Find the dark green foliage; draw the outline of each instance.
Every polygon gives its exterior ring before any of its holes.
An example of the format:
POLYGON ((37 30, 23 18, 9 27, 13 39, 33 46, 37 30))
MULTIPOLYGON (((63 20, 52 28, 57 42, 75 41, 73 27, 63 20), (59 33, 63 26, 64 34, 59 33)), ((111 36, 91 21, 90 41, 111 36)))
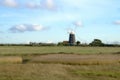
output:
POLYGON ((80 46, 81 42, 79 41, 77 41, 76 44, 78 46, 80 46))
POLYGON ((93 46, 104 46, 104 42, 103 44, 102 41, 99 39, 94 39, 94 41, 93 41, 88 45, 93 46))
POLYGON ((64 41, 62 42, 58 42, 58 44, 56 45, 61 46, 69 46, 69 45, 68 41, 64 41))

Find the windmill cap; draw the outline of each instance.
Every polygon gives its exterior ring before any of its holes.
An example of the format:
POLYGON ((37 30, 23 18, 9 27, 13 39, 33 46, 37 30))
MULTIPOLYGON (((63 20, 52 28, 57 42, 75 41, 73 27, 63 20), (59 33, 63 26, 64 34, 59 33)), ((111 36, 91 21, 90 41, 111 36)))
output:
POLYGON ((70 34, 75 34, 75 32, 73 31, 71 31, 70 34))

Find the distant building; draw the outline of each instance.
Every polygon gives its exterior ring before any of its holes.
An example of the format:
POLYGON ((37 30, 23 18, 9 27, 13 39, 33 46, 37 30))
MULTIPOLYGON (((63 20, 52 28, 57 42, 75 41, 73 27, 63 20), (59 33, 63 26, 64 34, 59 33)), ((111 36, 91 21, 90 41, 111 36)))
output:
POLYGON ((69 41, 63 41, 63 45, 68 46, 69 45, 69 41))
POLYGON ((75 44, 76 40, 75 42, 75 36, 74 32, 70 32, 69 37, 69 44, 70 46, 74 46, 76 43, 75 44))
POLYGON ((63 44, 68 44, 70 42, 68 41, 63 41, 63 44))

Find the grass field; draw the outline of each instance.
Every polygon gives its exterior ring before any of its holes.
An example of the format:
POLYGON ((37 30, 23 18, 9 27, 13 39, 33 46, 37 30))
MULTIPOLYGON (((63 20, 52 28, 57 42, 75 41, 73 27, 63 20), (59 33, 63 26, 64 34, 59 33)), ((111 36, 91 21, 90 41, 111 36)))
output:
POLYGON ((30 63, 28 64, 8 64, 0 65, 0 80, 102 80, 100 79, 105 80, 120 80, 120 64, 108 65, 73 65, 57 64, 46 64, 36 63, 32 64, 30 63))
POLYGON ((120 80, 120 47, 37 47, 13 46, 9 46, 11 47, 6 46, 2 47, 1 45, 0 50, 0 80, 102 80, 120 80))
POLYGON ((76 65, 102 65, 106 64, 104 65, 111 64, 116 64, 120 63, 120 55, 116 54, 118 55, 109 54, 105 55, 107 54, 96 54, 98 55, 93 54, 89 55, 85 55, 71 54, 47 54, 49 55, 32 56, 28 58, 28 62, 37 63, 59 63, 63 64, 76 65))
POLYGON ((51 54, 56 53, 66 53, 81 54, 103 54, 116 53, 120 53, 120 47, 55 47, 57 46, 53 47, 33 47, 25 46, 27 47, 23 46, 0 46, 0 55, 22 55, 37 54, 44 54, 53 53, 51 54))

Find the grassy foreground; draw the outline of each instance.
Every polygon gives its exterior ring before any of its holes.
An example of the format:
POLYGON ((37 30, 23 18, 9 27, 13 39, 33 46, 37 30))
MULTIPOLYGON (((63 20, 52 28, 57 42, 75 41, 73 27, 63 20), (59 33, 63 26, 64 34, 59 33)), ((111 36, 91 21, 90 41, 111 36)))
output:
POLYGON ((46 64, 36 63, 32 64, 30 63, 28 64, 10 64, 0 65, 0 80, 102 80, 100 79, 105 80, 119 80, 120 78, 120 64, 108 65, 98 65, 100 66, 96 65, 71 65, 55 64, 46 64))
POLYGON ((3 46, 5 47, 0 47, 0 80, 120 80, 120 47, 37 47, 13 46, 9 46, 11 47, 3 46), (48 55, 43 55, 43 54, 47 54, 48 55), (78 55, 78 54, 82 54, 83 55, 78 55), (21 62, 24 61, 26 62, 21 62))

